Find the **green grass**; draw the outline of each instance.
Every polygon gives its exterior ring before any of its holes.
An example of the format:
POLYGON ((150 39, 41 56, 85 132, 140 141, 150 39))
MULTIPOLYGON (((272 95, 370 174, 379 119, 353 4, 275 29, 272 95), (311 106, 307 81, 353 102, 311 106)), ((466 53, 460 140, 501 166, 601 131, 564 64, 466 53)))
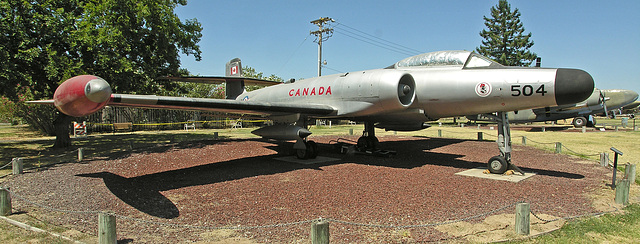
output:
POLYGON ((537 238, 523 241, 509 242, 512 243, 637 243, 640 238, 640 206, 637 204, 626 206, 624 214, 608 214, 598 217, 572 221, 568 222, 559 230, 537 238))

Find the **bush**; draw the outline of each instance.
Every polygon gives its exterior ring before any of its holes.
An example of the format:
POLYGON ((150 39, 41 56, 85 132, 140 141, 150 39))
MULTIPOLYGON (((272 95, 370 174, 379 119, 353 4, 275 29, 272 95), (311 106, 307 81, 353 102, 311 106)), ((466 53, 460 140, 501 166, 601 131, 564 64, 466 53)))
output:
POLYGON ((0 117, 0 121, 7 123, 10 122, 13 126, 24 122, 34 129, 49 135, 54 135, 54 126, 53 122, 55 118, 57 111, 53 106, 30 104, 25 103, 25 101, 34 100, 33 93, 29 87, 25 86, 26 87, 18 87, 18 101, 13 101, 5 97, 0 97, 0 117))

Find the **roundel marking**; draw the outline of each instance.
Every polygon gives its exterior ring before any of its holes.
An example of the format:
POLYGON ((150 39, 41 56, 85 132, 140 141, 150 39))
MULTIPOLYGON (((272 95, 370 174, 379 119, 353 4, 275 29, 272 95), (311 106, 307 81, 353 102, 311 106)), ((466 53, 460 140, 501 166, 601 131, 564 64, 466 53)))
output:
POLYGON ((490 95, 492 90, 492 88, 490 84, 486 82, 481 82, 476 85, 475 90, 476 94, 481 97, 486 97, 490 95))

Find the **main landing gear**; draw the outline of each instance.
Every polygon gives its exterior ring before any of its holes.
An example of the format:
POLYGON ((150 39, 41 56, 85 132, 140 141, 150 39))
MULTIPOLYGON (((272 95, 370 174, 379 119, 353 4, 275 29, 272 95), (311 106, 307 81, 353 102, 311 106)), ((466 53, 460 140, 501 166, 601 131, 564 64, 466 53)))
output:
POLYGON ((375 130, 374 123, 372 122, 365 122, 365 128, 363 132, 363 134, 357 141, 357 147, 358 151, 372 151, 376 150, 377 146, 378 146, 379 142, 375 135, 375 130))
POLYGON ((497 141, 500 152, 500 155, 491 158, 488 163, 488 168, 491 173, 498 174, 504 174, 507 170, 512 169, 524 175, 525 173, 519 168, 515 165, 511 163, 511 153, 512 149, 511 144, 510 127, 506 112, 498 112, 497 115, 486 115, 497 121, 498 125, 498 139, 497 141))
POLYGON ((295 153, 297 158, 300 159, 313 159, 317 157, 318 155, 318 149, 317 145, 314 141, 308 140, 304 139, 302 139, 298 140, 294 146, 295 153))

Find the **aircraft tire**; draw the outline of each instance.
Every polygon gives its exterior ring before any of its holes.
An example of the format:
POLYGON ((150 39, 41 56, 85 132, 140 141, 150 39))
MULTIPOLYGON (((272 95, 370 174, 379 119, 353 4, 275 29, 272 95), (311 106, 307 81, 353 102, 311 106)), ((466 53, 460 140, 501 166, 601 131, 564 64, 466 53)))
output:
POLYGON ((308 141, 306 144, 307 149, 306 149, 309 155, 308 154, 308 159, 313 159, 317 157, 318 155, 318 149, 317 144, 313 141, 308 141))
POLYGON ((317 157, 318 153, 317 144, 313 141, 307 141, 309 142, 305 142, 305 145, 306 149, 296 149, 296 157, 299 159, 313 159, 317 157))
POLYGON ((573 124, 575 128, 581 128, 582 126, 586 126, 587 122, 587 119, 584 117, 575 117, 573 120, 572 124, 573 124))
POLYGON ((306 149, 296 149, 296 157, 299 159, 308 159, 309 155, 308 154, 308 150, 306 149))
POLYGON ((502 174, 506 172, 508 168, 508 164, 505 158, 501 156, 494 156, 488 161, 488 165, 487 166, 490 172, 494 174, 502 174))
POLYGON ((368 137, 362 136, 364 137, 360 137, 357 142, 357 147, 362 150, 371 150, 376 148, 379 141, 376 137, 368 137))

